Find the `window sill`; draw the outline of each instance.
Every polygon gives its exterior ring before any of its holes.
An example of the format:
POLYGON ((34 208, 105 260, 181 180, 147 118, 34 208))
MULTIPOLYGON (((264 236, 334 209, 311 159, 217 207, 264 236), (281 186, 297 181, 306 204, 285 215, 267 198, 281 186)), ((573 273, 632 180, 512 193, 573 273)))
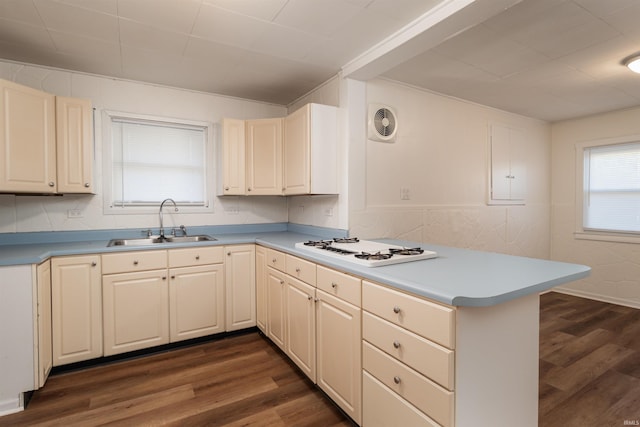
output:
POLYGON ((589 240, 610 242, 617 243, 625 243, 640 244, 640 235, 630 234, 616 234, 600 232, 578 231, 574 233, 574 238, 577 240, 589 240))

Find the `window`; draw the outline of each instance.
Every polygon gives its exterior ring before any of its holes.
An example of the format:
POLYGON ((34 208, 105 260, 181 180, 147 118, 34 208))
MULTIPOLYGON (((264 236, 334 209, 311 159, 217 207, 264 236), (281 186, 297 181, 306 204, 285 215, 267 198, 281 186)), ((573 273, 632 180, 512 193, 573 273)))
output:
POLYGON ((149 207, 157 208, 163 199, 173 198, 179 206, 189 207, 191 211, 209 210, 209 192, 212 174, 211 147, 210 138, 212 133, 209 124, 204 123, 146 117, 120 113, 106 112, 104 121, 105 135, 105 183, 105 211, 109 213, 137 213, 150 211, 149 207))
POLYGON ((580 157, 577 164, 582 166, 582 191, 577 200, 581 202, 581 220, 582 232, 586 233, 625 236, 640 237, 640 137, 579 144, 577 152, 580 157))

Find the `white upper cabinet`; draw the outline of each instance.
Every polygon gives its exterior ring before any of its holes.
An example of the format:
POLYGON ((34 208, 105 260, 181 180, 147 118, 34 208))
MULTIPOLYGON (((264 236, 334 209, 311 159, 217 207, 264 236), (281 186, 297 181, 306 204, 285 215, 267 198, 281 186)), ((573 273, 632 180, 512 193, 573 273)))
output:
POLYGON ((91 102, 73 98, 59 97, 5 80, 0 80, 0 193, 93 193, 93 178, 92 174, 93 150, 91 102))
POLYGON ((222 148, 223 168, 223 189, 222 194, 227 195, 244 195, 246 190, 245 179, 246 162, 245 151, 245 120, 229 119, 225 118, 222 122, 222 130, 223 144, 222 148))
POLYGON ((65 97, 56 97, 56 134, 57 156, 57 193, 93 193, 93 172, 92 167, 93 163, 92 120, 92 106, 89 100, 65 97))
POLYGON ((500 125, 492 124, 490 128, 490 168, 489 172, 490 184, 488 204, 524 204, 526 187, 526 168, 524 150, 524 131, 500 125))
POLYGON ((222 174, 223 180, 222 195, 282 195, 282 118, 247 120, 225 119, 223 120, 222 135, 222 174))
POLYGON ((338 194, 337 139, 337 107, 317 104, 307 104, 285 118, 284 131, 283 160, 284 195, 317 194, 338 194))
POLYGON ((246 135, 247 195, 282 195, 282 118, 270 119, 247 120, 246 125, 246 135))
POLYGON ((0 80, 0 192, 37 193, 54 193, 56 189, 55 96, 8 81, 0 80))

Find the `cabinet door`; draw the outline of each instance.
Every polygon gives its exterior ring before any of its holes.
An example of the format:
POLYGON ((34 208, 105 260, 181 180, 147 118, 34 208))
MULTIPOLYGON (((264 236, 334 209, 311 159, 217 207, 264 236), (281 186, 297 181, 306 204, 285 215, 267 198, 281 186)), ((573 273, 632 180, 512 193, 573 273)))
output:
POLYGON ((268 267, 267 280, 267 336, 286 353, 285 337, 286 327, 286 292, 285 275, 278 271, 268 267))
POLYGON ((309 151, 310 147, 309 131, 310 121, 310 105, 309 104, 297 110, 285 118, 285 124, 283 150, 283 165, 284 163, 283 176, 284 192, 286 195, 293 194, 308 194, 310 191, 310 155, 309 151))
POLYGON ((226 251, 225 270, 226 302, 226 330, 229 331, 237 330, 256 326, 256 290, 255 245, 241 245, 224 247, 226 251))
POLYGON ((93 174, 92 170, 93 156, 93 147, 92 108, 90 100, 62 97, 56 97, 56 135, 57 157, 57 192, 62 193, 93 193, 93 174))
POLYGON ((250 120, 246 122, 247 190, 247 195, 282 195, 282 118, 275 119, 268 119, 250 120))
POLYGON ((317 304, 317 384, 353 419, 359 424, 361 419, 361 309, 317 289, 316 294, 318 299, 317 304))
POLYGON ((316 381, 316 332, 315 309, 315 288, 297 279, 291 277, 287 277, 286 284, 287 319, 286 328, 286 352, 289 356, 308 377, 314 382, 316 381))
POLYGON ((102 356, 102 305, 100 255, 89 255, 87 256, 59 257, 52 258, 52 318, 53 340, 53 365, 56 366, 86 360, 102 356))
POLYGON ((4 80, 0 80, 0 192, 51 193, 56 192, 56 153, 55 130, 55 96, 4 80))
POLYGON ((50 261, 46 261, 37 266, 36 272, 37 288, 37 315, 38 337, 38 368, 36 380, 36 388, 40 388, 44 385, 52 367, 53 360, 52 355, 52 328, 51 323, 52 319, 51 306, 51 276, 50 261))
POLYGON ((105 356, 161 345, 169 342, 169 311, 167 270, 152 270, 141 272, 107 275, 103 276, 104 330, 104 352, 105 356))
POLYGON ((169 294, 170 308, 170 341, 172 342, 214 334, 224 331, 224 289, 223 274, 224 268, 222 264, 214 264, 212 265, 174 268, 170 270, 169 294))
POLYGON ((255 262, 256 268, 256 324, 261 331, 266 334, 267 304, 267 257, 267 249, 261 246, 256 246, 255 262))
POLYGON ((222 134, 223 140, 222 147, 223 169, 223 195, 244 195, 246 190, 245 179, 246 162, 245 153, 245 124, 244 120, 228 119, 224 118, 222 124, 222 134))

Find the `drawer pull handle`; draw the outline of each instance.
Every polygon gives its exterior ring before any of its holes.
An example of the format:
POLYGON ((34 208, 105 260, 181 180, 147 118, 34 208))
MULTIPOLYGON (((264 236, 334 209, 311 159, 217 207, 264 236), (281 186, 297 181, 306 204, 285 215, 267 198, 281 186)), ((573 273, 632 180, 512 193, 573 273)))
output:
POLYGON ((138 265, 139 264, 138 260, 134 260, 133 263, 134 265, 138 265))
POLYGON ((394 313, 399 314, 401 310, 399 306, 394 306, 393 311, 394 313))
POLYGON ((300 273, 300 268, 297 268, 295 269, 296 273, 300 273))
POLYGON ((168 278, 166 276, 162 276, 162 280, 166 280, 168 278))
POLYGON ((173 275, 172 274, 171 279, 175 279, 175 275, 173 275))
POLYGON ((276 258, 273 258, 272 260, 272 264, 273 262, 275 265, 276 261, 276 258))
POLYGON ((338 285, 336 285, 338 284, 334 282, 333 281, 331 285, 333 289, 336 289, 338 285))
POLYGON ((394 376, 393 380, 395 384, 400 384, 401 382, 401 378, 397 376, 394 376))
POLYGON ((196 260, 199 260, 200 258, 199 254, 198 256, 197 254, 195 257, 196 260))
POLYGON ((393 346, 395 349, 399 349, 401 346, 400 342, 396 340, 393 342, 393 346))
POLYGON ((91 264, 92 268, 93 267, 97 266, 97 262, 93 261, 91 264))
POLYGON ((313 297, 309 295, 308 296, 308 300, 311 301, 313 297))
POLYGON ((283 285, 284 283, 284 281, 282 280, 280 280, 280 284, 283 285))
POLYGON ((89 188, 90 186, 90 185, 88 182, 84 184, 84 187, 89 188))

